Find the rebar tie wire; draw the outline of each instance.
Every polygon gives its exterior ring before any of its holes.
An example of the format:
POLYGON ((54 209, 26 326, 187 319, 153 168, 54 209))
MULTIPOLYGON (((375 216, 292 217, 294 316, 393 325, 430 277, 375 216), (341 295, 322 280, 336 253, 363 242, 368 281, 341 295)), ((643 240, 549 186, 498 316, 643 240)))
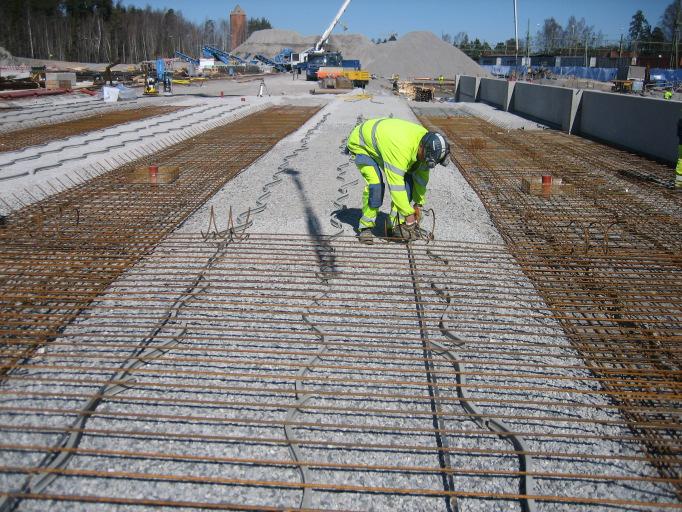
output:
MULTIPOLYGON (((151 348, 150 345, 170 322, 178 319, 183 309, 199 294, 207 290, 210 285, 207 281, 206 275, 226 253, 231 243, 239 242, 248 238, 248 235, 221 241, 215 244, 215 250, 197 276, 182 295, 169 306, 166 314, 132 353, 130 358, 123 363, 120 370, 113 375, 109 382, 101 387, 98 393, 94 394, 80 413, 77 420, 70 426, 66 428, 64 433, 54 448, 36 467, 51 470, 42 474, 29 476, 21 487, 20 494, 40 494, 60 475, 52 470, 64 469, 76 454, 76 450, 81 442, 87 422, 102 402, 108 398, 134 387, 135 381, 129 374, 134 370, 143 366, 162 356, 181 343, 187 331, 187 325, 182 322, 180 332, 171 339, 160 346, 151 348)), ((0 499, 0 512, 9 512, 15 509, 22 499, 5 496, 0 499)))
MULTIPOLYGON (((150 344, 159 336, 168 323, 177 319, 188 303, 208 288, 209 284, 202 284, 206 279, 206 275, 226 252, 228 246, 232 243, 239 242, 248 238, 243 232, 235 236, 235 229, 230 210, 230 226, 225 237, 215 244, 215 250, 197 276, 182 295, 168 309, 164 318, 157 323, 150 333, 138 346, 107 383, 102 385, 97 393, 92 396, 80 412, 76 421, 66 429, 57 443, 37 466, 37 470, 44 469, 44 473, 39 473, 27 476, 19 491, 0 497, 0 512, 9 512, 14 510, 27 495, 41 494, 60 475, 54 470, 64 469, 75 455, 83 437, 86 425, 89 419, 104 400, 133 387, 135 382, 129 373, 164 355, 180 343, 187 331, 187 326, 182 323, 178 333, 160 346, 151 348, 150 344)), ((210 232, 211 223, 215 224, 215 218, 212 210, 209 222, 209 229, 204 238, 205 242, 215 234, 210 232)), ((327 114, 316 127, 326 120, 327 114)), ((249 214, 247 211, 247 224, 249 214)))
MULTIPOLYGON (((320 347, 315 355, 311 356, 297 374, 298 378, 294 381, 295 407, 290 408, 285 419, 284 431, 292 457, 299 465, 299 470, 301 477, 301 483, 306 484, 312 480, 307 466, 300 463, 304 460, 298 444, 294 441, 295 437, 292 424, 306 402, 317 395, 312 393, 304 394, 302 378, 314 367, 316 362, 321 361, 323 356, 331 350, 325 334, 310 318, 312 313, 310 308, 316 305, 323 308, 322 300, 328 297, 331 292, 330 280, 340 276, 336 273, 328 271, 325 267, 315 274, 320 282, 328 288, 311 302, 305 307, 308 313, 302 313, 301 317, 320 340, 320 347)), ((340 230, 330 236, 325 247, 332 252, 335 252, 331 242, 341 236, 344 231, 341 224, 331 213, 330 224, 340 230)), ((312 488, 304 487, 299 506, 300 510, 311 508, 312 502, 312 488)), ((346 206, 342 201, 349 196, 346 185, 337 189, 340 194, 333 202, 333 206, 343 210, 346 206)), ((345 183, 345 175, 350 162, 338 165, 336 179, 345 183)), ((307 141, 313 130, 310 130, 304 138, 307 146, 307 141)), ((326 120, 326 116, 313 128, 314 130, 326 120)), ((345 148, 346 144, 346 138, 341 143, 340 149, 345 148)), ((357 183, 357 179, 352 183, 357 183)))
MULTIPOLYGON (((266 210, 272 194, 272 189, 284 181, 282 175, 290 169, 290 161, 302 153, 308 150, 308 144, 311 137, 329 119, 330 113, 325 113, 315 125, 308 130, 301 139, 299 147, 285 156, 268 183, 261 188, 263 192, 256 200, 256 206, 248 209, 237 216, 236 223, 233 218, 232 207, 229 207, 227 229, 218 232, 214 209, 211 205, 208 227, 206 233, 201 233, 205 241, 212 239, 224 242, 241 241, 248 239, 247 229, 253 226, 253 218, 266 210)), ((304 459, 296 442, 291 423, 307 401, 316 395, 310 394, 304 394, 303 383, 301 379, 310 369, 329 349, 325 334, 309 319, 310 309, 315 304, 322 306, 318 301, 326 297, 331 290, 327 290, 306 307, 308 314, 302 313, 302 319, 320 339, 320 348, 317 354, 311 357, 305 366, 301 368, 297 374, 299 378, 294 383, 295 407, 291 408, 287 414, 283 428, 288 447, 293 459, 298 463, 298 467, 301 477, 301 482, 305 484, 311 481, 310 474, 307 466, 300 463, 304 459)), ((311 508, 313 488, 304 487, 299 508, 306 509, 311 508)), ((322 269, 316 275, 324 285, 328 285, 333 274, 322 269)), ((343 194, 334 202, 335 206, 346 197, 348 193, 343 194)), ((341 166, 337 170, 337 179, 345 173, 341 166)), ((342 228, 340 231, 330 237, 330 241, 344 233, 342 228)), ((341 227, 335 225, 336 220, 332 218, 330 221, 334 227, 341 227)))

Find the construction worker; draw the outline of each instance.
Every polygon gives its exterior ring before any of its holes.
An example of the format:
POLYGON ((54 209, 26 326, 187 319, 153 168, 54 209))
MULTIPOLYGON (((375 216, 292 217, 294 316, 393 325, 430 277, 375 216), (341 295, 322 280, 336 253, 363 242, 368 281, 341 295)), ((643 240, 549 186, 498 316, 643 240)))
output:
POLYGON ((415 240, 418 236, 418 223, 424 203, 430 170, 438 164, 445 165, 449 154, 449 145, 440 133, 427 131, 423 126, 397 118, 382 118, 369 120, 355 127, 348 136, 347 151, 354 156, 355 163, 366 182, 363 193, 362 216, 359 223, 359 241, 366 244, 373 243, 372 229, 375 225, 378 211, 383 202, 385 187, 389 190, 392 202, 391 211, 391 230, 394 235, 406 241, 415 240))
POLYGON ((666 100, 670 100, 673 98, 673 94, 672 89, 667 89, 664 93, 664 99, 666 100))

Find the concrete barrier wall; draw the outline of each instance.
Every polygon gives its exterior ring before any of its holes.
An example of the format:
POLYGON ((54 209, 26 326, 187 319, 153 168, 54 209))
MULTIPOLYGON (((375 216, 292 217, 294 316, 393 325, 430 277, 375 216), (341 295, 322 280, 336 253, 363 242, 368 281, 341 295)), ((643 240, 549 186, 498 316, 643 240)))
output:
POLYGON ((474 77, 462 75, 458 77, 458 101, 466 102, 483 101, 504 109, 505 93, 508 101, 508 110, 522 116, 559 129, 599 141, 670 163, 676 163, 678 153, 677 122, 682 116, 682 106, 680 102, 611 93, 588 91, 518 82, 512 83, 501 80, 474 77))
POLYGON ((505 111, 508 107, 508 103, 510 82, 505 80, 482 78, 480 82, 479 98, 481 102, 484 102, 499 107, 505 111))
POLYGON ((476 102, 478 94, 478 88, 480 81, 480 79, 476 77, 466 76, 461 76, 459 82, 459 86, 457 99, 461 102, 476 102))
POLYGON ((509 110, 513 112, 539 121, 544 124, 570 132, 577 107, 575 100, 578 92, 573 89, 518 82, 515 87, 509 110))
POLYGON ((677 136, 677 123, 682 111, 682 105, 678 102, 633 96, 590 91, 583 91, 580 113, 576 122, 575 132, 580 135, 609 143, 661 160, 673 163, 677 160, 678 141, 677 136))

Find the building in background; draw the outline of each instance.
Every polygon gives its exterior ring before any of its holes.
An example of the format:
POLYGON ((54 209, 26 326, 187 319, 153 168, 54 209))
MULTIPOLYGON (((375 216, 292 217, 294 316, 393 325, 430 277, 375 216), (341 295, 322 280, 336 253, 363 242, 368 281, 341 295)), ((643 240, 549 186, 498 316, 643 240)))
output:
POLYGON ((238 4, 230 14, 231 50, 233 50, 244 42, 247 37, 247 25, 246 14, 238 4))

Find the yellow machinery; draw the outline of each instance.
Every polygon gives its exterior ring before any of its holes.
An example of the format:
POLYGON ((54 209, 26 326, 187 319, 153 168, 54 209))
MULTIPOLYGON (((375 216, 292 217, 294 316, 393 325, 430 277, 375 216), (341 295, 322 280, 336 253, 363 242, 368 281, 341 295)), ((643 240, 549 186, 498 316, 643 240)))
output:
POLYGON ((145 82, 144 95, 158 95, 158 91, 156 79, 151 76, 145 76, 145 82))
POLYGON ((364 88, 369 83, 370 75, 368 71, 362 70, 358 70, 340 67, 320 67, 317 73, 318 80, 322 82, 326 88, 334 88, 334 84, 337 78, 345 78, 351 83, 353 87, 357 87, 364 88))
POLYGON ((354 87, 359 87, 364 88, 369 83, 370 77, 369 72, 364 70, 347 70, 342 74, 353 83, 354 87))
POLYGON ((144 95, 151 95, 155 96, 159 93, 157 84, 156 73, 155 69, 152 63, 146 63, 144 67, 144 95))

